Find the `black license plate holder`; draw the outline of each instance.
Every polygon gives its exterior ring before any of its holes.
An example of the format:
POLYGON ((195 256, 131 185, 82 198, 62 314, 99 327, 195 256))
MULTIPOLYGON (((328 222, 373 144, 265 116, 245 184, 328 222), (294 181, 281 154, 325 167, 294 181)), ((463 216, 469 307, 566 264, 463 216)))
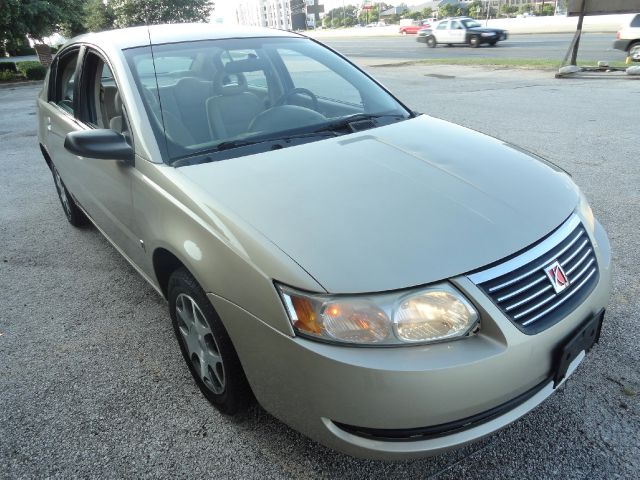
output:
POLYGON ((583 350, 586 354, 599 340, 604 314, 604 309, 584 323, 575 331, 568 338, 558 349, 555 356, 555 362, 554 389, 558 386, 566 376, 568 369, 573 361, 579 356, 583 350))

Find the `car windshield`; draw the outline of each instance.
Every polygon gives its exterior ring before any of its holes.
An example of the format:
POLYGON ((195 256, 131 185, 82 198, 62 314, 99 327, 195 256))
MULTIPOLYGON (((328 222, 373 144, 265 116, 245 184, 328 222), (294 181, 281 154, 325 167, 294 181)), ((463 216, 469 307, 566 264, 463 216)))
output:
POLYGON ((299 144, 404 120, 413 115, 404 106, 361 71, 328 49, 307 38, 271 37, 196 41, 141 47, 124 50, 166 163, 178 165, 235 157, 299 144))
POLYGON ((465 27, 468 28, 472 28, 481 27, 480 23, 477 22, 473 20, 461 20, 465 27))

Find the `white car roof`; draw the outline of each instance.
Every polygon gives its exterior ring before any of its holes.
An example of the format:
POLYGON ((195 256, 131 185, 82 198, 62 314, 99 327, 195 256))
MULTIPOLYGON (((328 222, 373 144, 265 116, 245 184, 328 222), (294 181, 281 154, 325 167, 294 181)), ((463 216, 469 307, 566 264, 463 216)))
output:
POLYGON ((302 35, 287 31, 267 28, 234 26, 206 23, 184 23, 182 24, 169 24, 133 27, 94 33, 84 34, 73 38, 66 44, 81 43, 89 43, 99 46, 121 49, 150 45, 150 38, 153 45, 157 44, 214 39, 265 37, 298 37, 302 35))

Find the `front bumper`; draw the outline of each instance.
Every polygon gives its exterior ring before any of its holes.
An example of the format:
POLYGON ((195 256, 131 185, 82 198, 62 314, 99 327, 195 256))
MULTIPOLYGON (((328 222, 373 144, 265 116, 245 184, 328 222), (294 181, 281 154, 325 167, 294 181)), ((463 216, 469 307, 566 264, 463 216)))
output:
POLYGON ((498 33, 495 35, 487 37, 485 36, 480 36, 480 43, 483 44, 488 44, 507 40, 508 38, 508 34, 505 30, 505 32, 498 33))
POLYGON ((619 50, 624 51, 628 51, 631 40, 619 39, 615 40, 613 44, 613 48, 619 50))
POLYGON ((416 41, 422 43, 426 43, 427 41, 427 36, 425 35, 420 35, 418 34, 417 38, 416 36, 416 41))
MULTIPOLYGON (((282 421, 328 447, 359 457, 389 459, 409 458, 433 455, 478 439, 507 425, 537 406, 553 392, 552 371, 552 353, 578 326, 605 306, 609 297, 611 274, 609 243, 602 227, 598 223, 591 239, 595 248, 600 270, 598 283, 587 299, 561 321, 537 335, 524 335, 468 278, 461 276, 451 281, 475 303, 481 315, 482 328, 479 334, 457 341, 430 345, 393 348, 358 348, 330 345, 288 336, 274 329, 241 308, 215 295, 208 294, 231 336, 255 395, 264 408, 282 421), (499 412, 476 422, 421 438, 376 438, 357 430, 405 430, 428 426, 458 425, 460 420, 479 416, 497 408, 499 412)), ((579 355, 566 373, 571 374, 582 359, 579 355)))

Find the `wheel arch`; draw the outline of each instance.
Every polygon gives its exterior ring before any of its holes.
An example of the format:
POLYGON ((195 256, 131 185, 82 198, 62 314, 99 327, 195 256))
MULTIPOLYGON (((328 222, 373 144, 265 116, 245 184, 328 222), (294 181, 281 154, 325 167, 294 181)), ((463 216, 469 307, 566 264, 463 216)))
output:
POLYGON ((50 171, 51 169, 52 171, 52 160, 45 146, 41 143, 39 144, 41 152, 47 165, 50 171))
POLYGON ((153 251, 152 258, 152 262, 155 276, 159 287, 165 299, 168 299, 168 285, 171 274, 180 268, 184 268, 186 270, 193 276, 193 272, 181 261, 177 255, 167 249, 162 247, 158 247, 153 251))

